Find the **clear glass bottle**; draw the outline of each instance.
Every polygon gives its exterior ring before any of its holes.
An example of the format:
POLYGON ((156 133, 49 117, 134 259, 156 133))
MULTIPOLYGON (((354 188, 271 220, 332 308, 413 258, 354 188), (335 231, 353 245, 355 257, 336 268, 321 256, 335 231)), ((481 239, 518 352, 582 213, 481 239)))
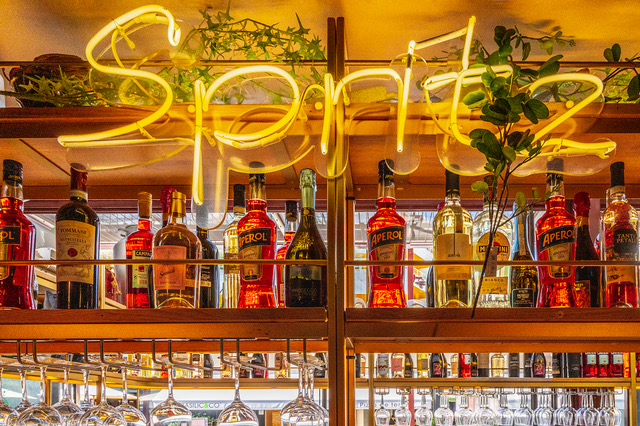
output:
POLYGON ((393 353, 391 356, 391 378, 400 378, 404 377, 404 373, 405 353, 393 353))
MULTIPOLYGON (((512 266, 509 271, 509 280, 510 291, 511 307, 536 307, 537 302, 538 284, 538 269, 534 266, 512 266)), ((533 260, 529 244, 528 231, 531 227, 532 221, 532 214, 528 211, 521 211, 515 218, 515 229, 514 248, 512 254, 512 260, 533 260)), ((517 205, 514 203, 514 213, 517 209, 517 205)))
MULTIPOLYGON (((473 221, 472 236, 474 247, 474 260, 484 261, 489 252, 488 246, 492 222, 504 223, 495 232, 492 244, 493 249, 497 251, 497 261, 504 261, 509 260, 513 235, 513 224, 502 214, 498 215, 498 208, 495 198, 493 184, 493 176, 489 175, 483 179, 490 188, 485 194, 482 210, 473 221)), ((505 308, 510 307, 507 272, 508 267, 502 266, 497 268, 496 275, 486 272, 478 302, 478 307, 497 308, 505 308)), ((481 265, 473 268, 475 289, 479 286, 482 269, 481 265)))
MULTIPOLYGON (((468 211, 460 205, 459 176, 446 169, 446 192, 445 205, 437 213, 433 222, 434 259, 440 261, 454 260, 458 261, 465 260, 472 260, 473 253, 471 236, 472 226, 472 218, 468 211)), ((470 266, 436 266, 435 270, 436 290, 436 306, 450 308, 469 307, 472 295, 472 275, 470 266)))
POLYGON ((491 377, 498 377, 500 378, 505 377, 505 357, 500 353, 494 353, 491 357, 491 377))
MULTIPOLYGON (((285 259, 287 250, 293 237, 295 234, 298 227, 298 202, 291 200, 285 201, 285 217, 286 221, 284 237, 284 244, 277 250, 276 259, 285 259)), ((285 307, 285 290, 284 279, 285 275, 284 270, 284 265, 277 265, 276 270, 276 291, 278 306, 280 308, 285 307)))
POLYGON ((418 378, 429 378, 429 359, 430 353, 417 353, 417 370, 418 378))
MULTIPOLYGON (((182 264, 170 264, 154 265, 155 308, 197 308, 199 304, 200 270, 200 265, 188 265, 182 264)), ((186 213, 186 195, 179 192, 172 192, 171 197, 171 213, 168 224, 155 234, 152 255, 155 260, 165 259, 186 260, 190 259, 199 260, 201 256, 201 244, 197 236, 187 229, 184 220, 186 213)))
MULTIPOLYGON (((234 184, 234 199, 233 208, 234 220, 228 225, 223 234, 223 248, 225 260, 238 259, 238 225, 239 221, 245 214, 245 186, 241 184, 234 184)), ((224 265, 224 287, 222 293, 222 307, 227 308, 237 308, 238 304, 240 289, 240 265, 227 265, 224 265)))
POLYGON ((379 378, 385 378, 389 377, 389 353, 378 353, 376 359, 376 376, 379 378))
MULTIPOLYGON (((139 192, 138 197, 138 217, 139 215, 137 230, 128 236, 125 243, 127 259, 150 259, 152 255, 154 233, 150 231, 152 227, 151 217, 152 195, 147 192, 139 192)), ((137 308, 149 308, 149 288, 152 277, 152 269, 151 265, 127 265, 127 296, 126 300, 128 309, 137 308)))

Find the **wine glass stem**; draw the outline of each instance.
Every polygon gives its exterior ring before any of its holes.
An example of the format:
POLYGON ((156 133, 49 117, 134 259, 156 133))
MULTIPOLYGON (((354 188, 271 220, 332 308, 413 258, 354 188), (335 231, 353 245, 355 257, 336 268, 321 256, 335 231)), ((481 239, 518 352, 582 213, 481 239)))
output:
POLYGON ((173 365, 169 364, 168 366, 167 364, 168 380, 168 397, 173 400, 173 365))
POLYGON ((234 399, 236 401, 240 400, 239 391, 239 376, 240 370, 239 366, 235 365, 233 367, 233 372, 235 380, 234 383, 235 390, 234 399))
POLYGON ((128 405, 128 393, 126 375, 126 368, 122 368, 122 393, 123 391, 122 400, 124 405, 128 405))
POLYGON ((0 404, 4 402, 3 393, 2 380, 2 376, 3 370, 4 369, 0 368, 0 404))
POLYGON ((40 403, 43 404, 45 403, 46 386, 45 381, 45 374, 46 368, 44 367, 40 367, 40 403))
POLYGON ((63 395, 63 400, 67 400, 70 399, 69 386, 69 370, 70 369, 66 368, 63 370, 64 372, 63 395))
POLYGON ((106 404, 107 402, 107 388, 106 384, 107 380, 107 367, 103 365, 102 367, 101 365, 101 398, 100 403, 102 404, 106 404))
POLYGON ((28 396, 26 384, 26 371, 21 369, 20 373, 22 392, 22 397, 23 401, 28 402, 28 396))
POLYGON ((299 390, 298 397, 302 397, 303 395, 303 388, 304 384, 303 377, 303 372, 302 365, 300 364, 298 364, 298 368, 299 384, 299 390))
POLYGON ((85 369, 86 370, 83 370, 84 393, 84 402, 88 404, 90 403, 89 386, 89 370, 85 369))

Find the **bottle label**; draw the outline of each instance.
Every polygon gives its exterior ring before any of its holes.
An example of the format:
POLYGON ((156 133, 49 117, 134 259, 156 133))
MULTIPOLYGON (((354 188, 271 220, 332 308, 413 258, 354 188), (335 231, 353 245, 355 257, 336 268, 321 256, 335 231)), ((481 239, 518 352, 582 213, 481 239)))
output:
MULTIPOLYGON (((21 226, 0 226, 0 260, 9 260, 9 251, 11 245, 21 245, 21 226)), ((9 276, 10 267, 0 266, 0 280, 3 280, 9 276)))
MULTIPOLYGON (((154 265, 154 283, 156 290, 177 290, 181 291, 185 289, 186 285, 186 264, 164 264, 162 265, 154 265)), ((182 246, 166 245, 153 248, 153 258, 158 260, 163 259, 167 259, 186 260, 187 247, 182 246)))
MULTIPOLYGON (((442 261, 457 261, 472 260, 473 255, 473 251, 469 235, 462 233, 450 233, 446 234, 437 235, 436 246, 435 260, 442 261)), ((471 266, 439 265, 434 268, 436 280, 470 280, 472 276, 471 270, 471 266)))
POLYGON ((535 307, 534 290, 529 288, 518 288, 512 290, 511 295, 511 301, 513 307, 535 307))
POLYGON ((596 365, 597 363, 597 358, 596 353, 586 353, 586 364, 589 365, 596 365))
MULTIPOLYGON (((637 260, 638 247, 636 230, 627 228, 614 229, 612 234, 612 244, 607 244, 606 251, 606 260, 631 261, 637 260)), ((610 266, 606 267, 607 283, 624 282, 636 283, 636 268, 632 266, 610 266)), ((605 238, 607 242, 611 241, 609 238, 605 238)))
MULTIPOLYGON (((149 282, 149 265, 132 265, 132 288, 148 288, 149 282)), ((132 259, 151 259, 152 252, 148 250, 132 250, 132 259)))
MULTIPOLYGON (((289 274, 287 284, 280 288, 286 288, 286 292, 294 300, 320 301, 321 297, 321 289, 323 280, 322 273, 322 266, 316 265, 289 265, 289 274), (297 285, 291 285, 294 281, 297 285)), ((285 292, 283 290, 283 297, 285 292)))
POLYGON ((429 369, 429 363, 428 358, 422 358, 420 361, 420 369, 425 371, 429 369))
POLYGON ((581 308, 587 308, 591 306, 590 289, 590 280, 578 280, 574 282, 575 295, 576 307, 581 308))
POLYGON ((537 360, 532 364, 533 375, 537 377, 544 377, 545 375, 545 363, 541 360, 537 360))
POLYGON ((615 365, 622 365, 624 364, 623 353, 613 353, 612 356, 612 363, 615 365))
MULTIPOLYGON (((526 242, 525 225, 520 220, 518 223, 518 251, 520 256, 524 256, 526 253, 526 242)), ((522 216, 523 219, 526 216, 522 216)))
MULTIPOLYGON (((495 234, 493 241, 493 247, 497 249, 497 260, 502 261, 509 260, 511 249, 509 240, 502 232, 498 231, 495 234)), ((489 233, 484 233, 486 234, 482 235, 476 244, 476 255, 479 260, 484 260, 487 253, 488 244, 489 240, 489 233)))
POLYGON ((481 295, 508 295, 508 277, 484 277, 482 281, 482 286, 480 292, 481 295))
POLYGON ((404 357, 393 357, 391 361, 391 367, 393 372, 395 373, 399 373, 403 371, 404 365, 404 357))
POLYGON ((601 365, 608 365, 609 363, 609 354, 607 353, 598 353, 598 364, 601 365))
MULTIPOLYGON (((96 250, 96 227, 90 224, 71 220, 64 220, 56 222, 56 260, 77 260, 94 259, 96 250)), ((94 283, 94 265, 77 265, 75 266, 58 266, 56 273, 58 282, 70 281, 90 284, 94 283)))
POLYGON ((379 377, 387 377, 388 375, 389 370, 388 359, 388 354, 381 354, 378 356, 377 369, 377 373, 379 377))
POLYGON ((211 288, 212 279, 214 266, 208 265, 202 265, 201 268, 201 277, 200 286, 202 287, 211 288))
MULTIPOLYGON (((549 260, 554 261, 571 261, 572 245, 575 244, 575 227, 571 225, 554 228, 539 235, 538 240, 540 254, 547 250, 549 260)), ((570 276, 571 267, 567 265, 561 266, 553 266, 549 267, 551 277, 558 278, 565 278, 570 276)))
POLYGON ((442 363, 440 362, 434 362, 432 365, 432 376, 435 377, 442 377, 443 373, 442 363))
MULTIPOLYGON (((400 260, 404 257, 405 231, 405 227, 386 227, 371 233, 368 238, 368 244, 370 253, 370 259, 374 260, 389 261, 400 260)), ((378 278, 391 279, 396 278, 400 272, 400 267, 388 265, 374 267, 378 278)))
MULTIPOLYGON (((235 274, 239 275, 240 273, 240 266, 236 264, 237 265, 233 265, 227 264, 225 265, 224 266, 224 274, 226 275, 235 274)), ((238 253, 225 252, 224 255, 224 259, 227 260, 234 260, 239 258, 239 257, 238 253)))
MULTIPOLYGON (((248 260, 257 259, 263 259, 262 250, 263 246, 271 246, 271 228, 256 228, 245 231, 239 235, 239 258, 248 260)), ((260 280, 262 276, 262 268, 256 264, 248 264, 246 265, 241 265, 241 276, 246 281, 253 281, 260 280)))

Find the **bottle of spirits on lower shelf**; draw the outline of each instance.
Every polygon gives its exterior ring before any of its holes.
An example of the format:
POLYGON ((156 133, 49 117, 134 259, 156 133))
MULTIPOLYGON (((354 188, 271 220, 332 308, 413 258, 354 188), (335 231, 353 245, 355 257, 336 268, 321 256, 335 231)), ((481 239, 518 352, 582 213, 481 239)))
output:
MULTIPOLYGON (((154 266, 155 308, 197 308, 199 303, 200 271, 200 265, 187 265, 182 263, 174 264, 159 264, 154 266)), ((168 224, 155 234, 152 255, 155 260, 200 260, 202 248, 198 237, 189 230, 183 222, 186 215, 186 195, 179 192, 172 192, 171 197, 171 213, 168 224)))
POLYGON ((515 378, 520 378, 520 353, 509 353, 508 364, 508 377, 515 378))
MULTIPOLYGON (((599 258, 595 251, 589 230, 589 222, 590 200, 589 194, 585 192, 577 192, 574 197, 574 211, 576 215, 576 260, 581 260, 598 261, 599 258)), ((601 307, 601 268, 597 266, 575 267, 575 279, 576 307, 601 307)))
POLYGON ((405 353, 393 353, 391 356, 391 378, 400 378, 404 377, 404 373, 405 353))
MULTIPOLYGON (((260 353, 254 353, 250 364, 255 365, 261 367, 266 367, 266 359, 264 354, 260 353)), ((258 368, 254 368, 252 374, 252 378, 267 378, 268 371, 264 369, 258 368)))
MULTIPOLYGON (((547 190, 552 192, 546 203, 546 210, 542 217, 537 221, 536 233, 538 257, 538 261, 563 261, 570 262, 575 260, 575 218, 566 210, 562 175, 556 172, 563 170, 563 164, 561 159, 557 158, 548 163, 548 168, 553 171, 547 173, 547 190)), ((574 278, 574 267, 566 264, 561 266, 543 266, 539 268, 540 274, 540 285, 538 303, 537 307, 575 307, 574 278)))
MULTIPOLYGON (((200 308, 214 308, 218 307, 219 293, 218 265, 201 265, 200 301, 200 308)), ((217 246, 209 239, 208 230, 198 227, 196 227, 197 236, 202 246, 202 259, 218 259, 219 252, 217 246)))
POLYGON ((470 353, 471 360, 470 367, 470 374, 472 378, 474 377, 478 377, 478 359, 476 353, 470 353))
MULTIPOLYGON (((267 215, 267 206, 264 174, 250 174, 250 197, 248 203, 248 213, 239 220, 238 227, 239 258, 243 260, 275 259, 276 237, 275 224, 267 215)), ((241 267, 241 285, 238 308, 277 308, 273 286, 274 274, 274 265, 244 264, 241 267)))
POLYGON ((582 377, 582 353, 567 353, 566 355, 567 363, 566 361, 567 367, 567 377, 572 378, 578 378, 582 377))
MULTIPOLYGON (((138 197, 138 225, 136 231, 127 236, 125 245, 126 249, 126 258, 134 260, 143 259, 150 259, 152 255, 154 233, 151 232, 152 226, 151 216, 152 204, 152 195, 147 192, 139 192, 138 197)), ((152 265, 127 265, 127 308, 149 308, 149 300, 150 298, 149 287, 152 280, 152 265)))
MULTIPOLYGON (((234 185, 233 221, 225 229, 223 235, 223 243, 224 259, 229 260, 238 259, 239 254, 238 241, 238 225, 239 221, 245 214, 245 186, 240 184, 234 185)), ((227 308, 237 308, 238 304, 240 289, 240 265, 224 265, 224 281, 222 295, 222 307, 227 308)))
POLYGON ((477 362, 478 368, 477 377, 490 377, 490 354, 485 352, 486 353, 477 353, 477 362))
MULTIPOLYGON (((493 176, 489 175, 483 179, 489 188, 484 197, 483 208, 473 221, 472 239, 474 247, 474 260, 484 261, 486 257, 490 256, 491 250, 497 250, 494 259, 498 261, 505 261, 509 260, 513 235, 513 229, 511 221, 507 221, 503 214, 499 214, 495 197, 495 192, 493 176), (492 241, 493 246, 489 247, 490 233, 492 226, 496 221, 503 224, 497 228, 492 241)), ((507 267, 502 266, 495 268, 487 267, 479 295, 478 307, 497 308, 506 308, 510 307, 508 286, 507 267)), ((482 266, 473 267, 475 288, 477 291, 482 273, 482 266)))
POLYGON ((609 360, 609 353, 605 352, 599 352, 601 353, 597 353, 598 367, 598 377, 609 377, 609 367, 610 369, 609 360))
MULTIPOLYGON (((0 260, 9 260, 20 261, 33 259, 35 252, 35 227, 25 216, 23 212, 23 194, 22 185, 23 171, 22 164, 14 160, 4 159, 3 164, 3 175, 2 192, 0 196, 0 260)), ((32 290, 34 275, 34 265, 16 265, 14 266, 0 266, 0 309, 36 309, 36 305, 32 290)))
POLYGON ((523 377, 532 377, 532 370, 531 366, 533 354, 531 353, 524 353, 523 356, 524 356, 523 369, 523 377))
POLYGON ((417 353, 417 374, 418 378, 429 378, 429 359, 430 353, 417 353))
MULTIPOLYGON (((300 223, 286 253, 286 260, 327 260, 327 250, 316 223, 315 208, 316 176, 313 170, 306 168, 300 171, 301 207, 301 218, 300 223)), ((285 265, 285 307, 325 307, 327 303, 327 265, 285 265)))
POLYGON ((376 359, 376 376, 379 378, 385 378, 389 377, 389 353, 378 353, 376 359))
MULTIPOLYGON (((298 202, 291 200, 285 201, 285 220, 286 220, 284 236, 284 244, 277 250, 276 257, 277 260, 281 259, 284 260, 291 241, 296 233, 298 220, 298 202)), ((284 265, 276 265, 276 291, 278 307, 282 308, 285 307, 285 286, 284 282, 285 276, 284 265)))
POLYGON ((429 361, 430 369, 430 377, 435 378, 447 378, 447 362, 444 354, 440 353, 431 353, 429 361))
POLYGON ((531 377, 536 378, 546 378, 546 359, 544 353, 534 353, 531 360, 531 377))
MULTIPOLYGON (((471 235, 472 227, 472 218, 468 211, 460 205, 459 176, 446 169, 446 196, 444 205, 435 216, 433 223, 434 260, 441 261, 457 261, 472 260, 473 255, 471 235)), ((436 284, 435 294, 437 307, 469 307, 472 295, 472 275, 470 266, 447 266, 439 265, 434 268, 436 284)))
MULTIPOLYGON (((534 266, 511 266, 509 273, 509 278, 511 307, 536 307, 538 287, 538 269, 534 266)), ((530 249, 528 236, 532 221, 532 216, 531 212, 525 210, 520 212, 516 217, 514 226, 515 230, 514 247, 512 254, 512 260, 518 260, 529 261, 533 260, 530 249)), ((515 212, 518 205, 514 205, 515 212)))
POLYGON ((609 372, 608 377, 624 377, 625 358, 626 354, 619 352, 609 353, 609 372))
MULTIPOLYGON (((100 223, 97 213, 88 205, 87 184, 87 173, 82 165, 72 163, 71 170, 70 202, 60 207, 56 215, 56 260, 93 260, 99 258, 100 223)), ((58 266, 56 270, 57 290, 57 309, 96 309, 98 305, 99 273, 99 265, 78 265, 74 266, 58 266)))
POLYGON ((318 360, 324 364, 325 365, 315 369, 314 370, 314 377, 317 378, 325 378, 327 370, 326 369, 326 365, 327 361, 326 356, 324 353, 316 353, 315 355, 318 360))
POLYGON ((413 369, 414 371, 413 361, 412 357, 410 353, 405 353, 404 356, 405 361, 404 362, 404 378, 413 378, 413 369))
MULTIPOLYGON (((609 191, 609 205, 603 214, 602 225, 602 233, 604 237, 603 252, 605 261, 638 261, 638 241, 637 236, 638 214, 635 208, 628 203, 625 195, 624 162, 617 162, 610 165, 611 177, 611 187, 609 191)), ((606 280, 606 307, 638 307, 638 293, 637 282, 638 268, 634 266, 606 266, 605 270, 606 280)))
POLYGON ((505 377, 505 357, 500 353, 494 353, 491 357, 491 377, 495 377, 500 378, 505 377))
POLYGON ((457 354, 453 353, 450 359, 450 371, 453 373, 456 369, 456 365, 458 373, 456 377, 463 378, 471 377, 471 359, 470 354, 464 353, 459 353, 457 354), (455 361, 453 360, 455 356, 455 361))
POLYGON ((587 378, 598 377, 598 359, 597 353, 593 352, 587 352, 582 354, 583 361, 582 362, 582 377, 587 378))
POLYGON ((275 365, 276 371, 275 378, 289 378, 289 373, 288 362, 283 352, 279 352, 275 354, 275 365))
POLYGON ((552 353, 552 378, 560 378, 564 377, 564 353, 552 353))
MULTIPOLYGON (((367 236, 369 261, 403 261, 405 257, 405 220, 396 211, 395 187, 393 173, 389 166, 393 167, 391 160, 383 160, 378 163, 378 198, 376 203, 377 211, 369 220, 367 226, 367 236)), ((395 265, 369 266, 370 289, 367 306, 375 308, 399 308, 406 307, 406 296, 404 290, 404 267, 395 265)))

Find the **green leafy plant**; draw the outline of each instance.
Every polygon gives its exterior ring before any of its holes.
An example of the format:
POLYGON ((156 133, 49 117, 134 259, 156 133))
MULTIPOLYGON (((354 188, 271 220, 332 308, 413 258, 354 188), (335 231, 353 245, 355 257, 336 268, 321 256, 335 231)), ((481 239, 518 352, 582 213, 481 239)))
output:
MULTIPOLYGON (((638 72, 635 68, 630 68, 618 67, 616 68, 606 68, 601 71, 605 73, 603 80, 605 87, 605 100, 608 102, 640 102, 640 78, 638 72)), ((620 45, 616 43, 611 47, 604 50, 603 54, 606 60, 613 63, 620 62, 622 53, 620 45)), ((625 58, 624 62, 631 63, 640 62, 640 57, 637 53, 632 56, 625 58)))

